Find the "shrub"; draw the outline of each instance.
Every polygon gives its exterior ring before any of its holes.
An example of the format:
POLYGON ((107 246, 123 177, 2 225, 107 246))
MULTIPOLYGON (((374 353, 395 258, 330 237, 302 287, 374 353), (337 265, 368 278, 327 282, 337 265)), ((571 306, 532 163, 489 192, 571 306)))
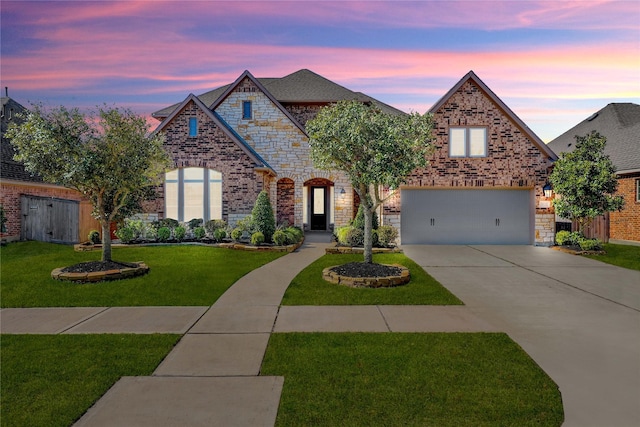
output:
MULTIPOLYGON (((226 230, 223 228, 217 228, 213 233, 213 237, 216 242, 221 242, 226 236, 226 230)), ((240 236, 242 235, 241 233, 240 236)))
POLYGON ((204 226, 207 233, 215 238, 215 231, 219 229, 225 229, 227 228, 227 224, 224 220, 218 219, 214 219, 206 222, 204 226))
POLYGON ((351 226, 344 226, 336 229, 334 233, 339 244, 347 246, 347 236, 349 232, 350 229, 354 227, 351 226))
POLYGON ((278 230, 273 234, 272 239, 275 244, 279 246, 283 246, 287 244, 290 238, 287 232, 280 230, 278 230))
POLYGON ((275 219, 272 207, 267 192, 263 190, 259 194, 252 211, 252 219, 256 229, 263 234, 266 241, 270 242, 275 231, 275 219))
POLYGON ((126 244, 132 242, 135 238, 134 231, 130 226, 126 225, 117 230, 115 233, 116 235, 121 241, 122 242, 126 244))
POLYGON ((199 240, 205 237, 206 233, 206 232, 204 228, 205 227, 199 226, 193 230, 194 237, 199 240))
POLYGON ((285 233, 286 231, 287 235, 292 237, 290 242, 288 243, 293 244, 303 241, 304 235, 303 231, 299 228, 294 226, 291 226, 286 228, 285 233))
POLYGON ((88 239, 91 243, 95 244, 99 244, 101 243, 100 234, 97 230, 91 230, 88 235, 88 239))
POLYGON ((202 226, 203 224, 203 219, 199 218, 193 218, 195 219, 191 219, 188 223, 190 229, 195 231, 195 229, 202 226))
POLYGON ((174 229, 174 235, 175 239, 179 242, 183 240, 184 239, 186 234, 186 230, 185 227, 181 226, 179 226, 174 229))
MULTIPOLYGON (((373 247, 379 247, 379 241, 378 230, 373 229, 371 232, 372 244, 373 247)), ((363 237, 363 246, 364 244, 364 235, 363 237)))
POLYGON ((398 236, 398 230, 394 227, 390 225, 383 225, 378 228, 377 233, 380 246, 385 247, 390 247, 394 245, 396 240, 398 236))
POLYGON ((364 244, 364 231, 358 228, 353 228, 348 232, 347 237, 347 242, 348 246, 357 247, 363 246, 364 244))
POLYGON ((168 227, 164 226, 158 229, 157 234, 158 240, 161 242, 165 242, 170 239, 171 235, 171 231, 168 227))
POLYGON ((564 230, 557 232, 555 238, 557 244, 563 246, 561 245, 566 245, 570 244, 568 243, 570 238, 571 232, 564 230))
MULTIPOLYGON (((364 209, 362 204, 360 204, 355 218, 351 221, 351 225, 356 228, 364 230, 364 209)), ((372 221, 372 229, 375 230, 379 228, 379 223, 377 214, 374 210, 372 221)))
POLYGON ((176 220, 171 218, 165 218, 159 221, 158 222, 158 228, 163 227, 168 227, 169 229, 173 229, 179 226, 179 221, 176 220))
POLYGON ((250 234, 251 234, 256 231, 258 231, 253 220, 252 215, 247 215, 247 216, 237 221, 236 226, 236 228, 240 228, 243 232, 245 231, 250 234))
POLYGON ((235 242, 240 241, 241 238, 243 234, 243 230, 241 228, 237 227, 236 228, 235 227, 231 233, 231 236, 232 240, 237 241, 235 242))
POLYGON ((251 235, 251 244, 255 246, 259 246, 265 242, 265 237, 263 233, 259 231, 257 231, 251 235))
POLYGON ((582 251, 597 251, 602 249, 602 243, 600 240, 596 239, 591 239, 581 238, 578 243, 582 251))

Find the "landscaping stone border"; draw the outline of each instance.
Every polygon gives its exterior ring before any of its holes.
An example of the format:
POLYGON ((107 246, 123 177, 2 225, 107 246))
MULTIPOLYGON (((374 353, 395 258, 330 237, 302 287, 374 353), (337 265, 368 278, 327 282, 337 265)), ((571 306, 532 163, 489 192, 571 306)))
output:
POLYGON ((134 262, 138 266, 111 270, 85 273, 63 272, 64 267, 54 269, 51 273, 51 277, 56 280, 76 282, 78 283, 97 282, 116 280, 135 277, 149 273, 149 267, 143 262, 134 262))
POLYGON ((410 273, 408 268, 402 265, 396 264, 388 265, 401 269, 400 275, 396 276, 366 277, 351 277, 339 275, 339 274, 332 270, 335 266, 328 267, 323 270, 323 279, 335 284, 343 285, 356 288, 367 287, 373 288, 401 286, 407 284, 410 280, 410 273))
MULTIPOLYGON (((337 245, 326 248, 326 254, 361 254, 364 252, 364 248, 360 247, 353 247, 337 246, 337 245)), ((397 247, 392 248, 372 248, 372 253, 402 253, 403 251, 397 247)))

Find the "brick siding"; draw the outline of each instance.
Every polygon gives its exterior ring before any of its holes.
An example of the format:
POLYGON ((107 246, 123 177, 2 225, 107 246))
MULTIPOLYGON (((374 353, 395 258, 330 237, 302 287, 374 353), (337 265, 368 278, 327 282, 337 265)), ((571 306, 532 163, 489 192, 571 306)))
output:
MULTIPOLYGON (((262 189, 262 173, 254 170, 254 162, 236 142, 232 141, 228 135, 221 129, 199 108, 191 101, 185 107, 164 130, 166 137, 165 148, 173 161, 175 168, 194 167, 208 168, 222 173, 222 183, 223 219, 228 220, 230 214, 249 214, 252 209, 257 196, 262 189), (189 131, 189 120, 192 116, 198 119, 198 132, 197 137, 188 137, 189 131)), ((162 219, 164 215, 164 190, 161 186, 157 191, 158 197, 154 203, 147 204, 147 207, 155 210, 162 219)))
POLYGON ((625 202, 625 206, 621 212, 610 212, 610 239, 634 241, 640 242, 640 203, 636 199, 636 195, 635 191, 636 181, 640 179, 640 173, 630 176, 622 177, 618 179, 618 189, 616 194, 624 196, 625 202))

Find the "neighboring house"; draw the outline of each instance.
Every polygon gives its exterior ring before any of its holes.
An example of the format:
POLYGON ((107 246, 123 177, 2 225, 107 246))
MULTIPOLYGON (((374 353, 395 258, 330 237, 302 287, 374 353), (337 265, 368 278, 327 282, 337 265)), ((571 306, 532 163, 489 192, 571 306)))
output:
POLYGON ((616 173, 618 180, 618 189, 616 194, 624 197, 625 203, 623 210, 619 212, 613 212, 596 220, 592 232, 598 238, 620 243, 629 242, 640 243, 640 105, 632 103, 611 103, 587 118, 549 143, 550 147, 557 153, 570 152, 575 149, 576 136, 585 136, 593 131, 597 131, 606 138, 605 154, 609 156, 616 169, 616 173))
POLYGON ((13 159, 14 149, 9 140, 4 137, 11 122, 21 123, 20 115, 27 112, 26 108, 8 96, 8 90, 5 88, 6 96, 2 97, 1 126, 0 203, 3 207, 7 216, 6 231, 0 235, 3 241, 30 240, 65 243, 75 243, 86 240, 90 229, 99 229, 98 224, 90 215, 92 207, 88 201, 84 200, 79 192, 64 187, 43 182, 40 177, 32 175, 24 169, 23 165, 13 159))
MULTIPOLYGON (((304 126, 324 106, 336 101, 353 99, 375 104, 384 111, 395 114, 405 113, 361 93, 351 91, 308 70, 301 70, 281 78, 256 79, 247 70, 233 83, 198 96, 191 94, 182 102, 152 114, 162 122, 156 130, 166 133, 166 147, 173 159, 174 169, 168 173, 158 198, 147 205, 147 211, 157 217, 171 217, 185 222, 193 218, 222 218, 232 224, 250 213, 258 193, 263 189, 268 191, 279 223, 285 222, 313 230, 325 231, 345 224, 353 217, 357 201, 345 173, 323 171, 314 168, 310 159, 308 139, 304 126)), ((471 243, 552 244, 554 229, 554 214, 542 192, 555 154, 471 71, 447 93, 431 110, 435 117, 435 153, 428 168, 413 174, 409 184, 398 190, 380 213, 382 222, 400 227, 402 243, 471 243)))

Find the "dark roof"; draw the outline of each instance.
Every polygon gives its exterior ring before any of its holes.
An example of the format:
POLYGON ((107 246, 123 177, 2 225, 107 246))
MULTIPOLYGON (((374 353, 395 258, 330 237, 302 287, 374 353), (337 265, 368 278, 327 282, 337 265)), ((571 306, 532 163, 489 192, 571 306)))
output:
MULTIPOLYGON (((280 78, 259 78, 255 79, 281 104, 296 103, 329 103, 341 100, 358 100, 376 105, 385 112, 395 114, 404 114, 402 111, 362 93, 352 91, 313 72, 307 69, 303 69, 280 78)), ((212 106, 233 84, 229 84, 197 96, 205 105, 212 106)), ((180 104, 178 103, 152 113, 152 116, 161 119, 168 116, 180 104)))
POLYGON ((14 122, 19 124, 24 120, 18 114, 26 113, 28 110, 10 97, 1 97, 2 113, 0 120, 2 137, 1 138, 1 149, 0 154, 1 158, 0 169, 0 179, 6 179, 33 182, 43 182, 40 177, 32 175, 26 171, 22 163, 18 162, 13 159, 15 152, 14 148, 10 141, 5 135, 10 123, 14 122))
POLYGON ((429 111, 429 113, 434 113, 442 107, 468 80, 472 80, 510 119, 543 153, 553 160, 557 160, 557 155, 530 129, 504 102, 477 76, 473 71, 469 71, 466 75, 461 78, 442 98, 435 103, 429 111))
POLYGON ((574 151, 576 141, 575 136, 585 136, 593 131, 597 131, 607 139, 605 151, 620 174, 640 171, 640 105, 632 103, 611 103, 606 106, 550 142, 549 146, 557 153, 574 151))

